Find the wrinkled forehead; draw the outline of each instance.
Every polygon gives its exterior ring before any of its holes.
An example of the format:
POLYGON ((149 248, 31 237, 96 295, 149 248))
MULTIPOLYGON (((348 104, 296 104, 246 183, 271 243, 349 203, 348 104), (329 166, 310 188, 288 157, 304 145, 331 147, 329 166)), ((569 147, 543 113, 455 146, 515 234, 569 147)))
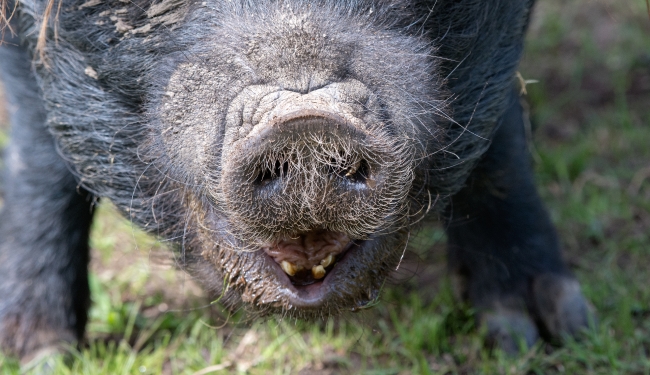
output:
POLYGON ((231 77, 242 79, 254 79, 256 83, 273 84, 292 91, 304 92, 349 78, 359 79, 359 75, 370 75, 377 71, 377 79, 388 73, 387 69, 413 71, 409 66, 417 66, 422 71, 428 72, 433 64, 430 58, 432 50, 431 42, 419 36, 409 35, 405 28, 395 27, 398 12, 386 8, 384 2, 356 2, 320 1, 294 1, 267 1, 245 2, 241 1, 205 2, 199 7, 194 8, 181 27, 176 38, 184 43, 189 41, 192 47, 181 55, 179 61, 193 60, 194 65, 200 63, 231 77))

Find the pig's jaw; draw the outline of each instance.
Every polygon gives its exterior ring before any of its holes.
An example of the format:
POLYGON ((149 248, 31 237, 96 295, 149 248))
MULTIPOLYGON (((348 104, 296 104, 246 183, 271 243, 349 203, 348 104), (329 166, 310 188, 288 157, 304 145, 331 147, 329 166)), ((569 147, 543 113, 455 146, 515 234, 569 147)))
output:
MULTIPOLYGON (((212 228, 201 233, 200 243, 213 245, 202 249, 201 273, 194 275, 210 289, 214 290, 217 297, 227 295, 222 299, 228 307, 234 309, 242 307, 252 313, 261 315, 276 314, 306 319, 317 319, 363 308, 376 299, 388 274, 396 265, 404 247, 405 231, 371 235, 367 239, 350 241, 341 248, 321 248, 324 252, 339 251, 334 256, 335 261, 325 267, 326 273, 320 280, 308 275, 304 280, 289 276, 282 266, 282 260, 292 259, 290 254, 280 258, 271 249, 256 245, 244 244, 238 248, 227 228, 226 219, 215 214, 207 214, 203 228, 212 228)), ((323 234, 326 242, 345 241, 345 237, 337 233, 315 231, 304 238, 323 234)), ((307 266, 315 262, 321 255, 315 250, 311 261, 308 256, 301 259, 307 266)))

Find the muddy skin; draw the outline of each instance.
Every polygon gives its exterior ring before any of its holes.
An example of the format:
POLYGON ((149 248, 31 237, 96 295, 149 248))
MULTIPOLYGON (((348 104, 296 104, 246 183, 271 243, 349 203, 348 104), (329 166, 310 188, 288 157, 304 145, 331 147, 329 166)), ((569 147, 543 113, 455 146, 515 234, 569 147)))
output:
POLYGON ((88 234, 95 199, 109 198, 129 220, 174 245, 186 270, 231 309, 243 309, 254 315, 321 319, 374 304, 390 271, 396 267, 416 225, 441 216, 449 225, 451 268, 465 279, 464 297, 475 305, 493 340, 507 350, 520 334, 531 343, 541 334, 550 339, 577 332, 591 314, 577 284, 562 262, 556 235, 536 193, 519 131, 523 120, 517 96, 511 93, 532 1, 506 2, 383 0, 140 1, 136 2, 61 0, 61 11, 42 29, 46 1, 20 2, 10 23, 16 35, 5 34, 0 53, 0 72, 11 107, 12 143, 5 155, 5 204, 0 215, 0 287, 0 349, 25 359, 59 344, 83 340, 89 296, 87 280, 88 234))

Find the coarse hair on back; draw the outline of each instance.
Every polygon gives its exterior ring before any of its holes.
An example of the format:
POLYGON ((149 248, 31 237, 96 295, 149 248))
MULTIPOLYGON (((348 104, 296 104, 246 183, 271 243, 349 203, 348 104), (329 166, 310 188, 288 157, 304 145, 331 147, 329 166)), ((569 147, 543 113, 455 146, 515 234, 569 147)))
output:
MULTIPOLYGON (((40 27, 36 47, 37 57, 47 66, 45 55, 45 46, 47 39, 47 30, 51 19, 53 18, 55 40, 58 38, 58 32, 57 25, 63 1, 47 0, 46 6, 42 16, 43 21, 40 27), (56 10, 54 14, 53 13, 56 4, 56 10)), ((11 21, 16 13, 18 2, 11 0, 0 0, 0 46, 3 42, 5 32, 14 33, 14 31, 11 27, 11 21)))

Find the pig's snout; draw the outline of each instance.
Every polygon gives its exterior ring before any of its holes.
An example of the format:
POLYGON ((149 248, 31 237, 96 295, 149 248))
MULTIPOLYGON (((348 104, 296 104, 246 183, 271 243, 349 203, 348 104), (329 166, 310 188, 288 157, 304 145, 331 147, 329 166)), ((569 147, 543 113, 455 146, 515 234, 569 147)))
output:
POLYGON ((404 157, 404 152, 385 131, 387 127, 374 116, 381 108, 373 108, 368 90, 357 82, 330 85, 306 94, 289 91, 272 91, 267 87, 255 87, 248 90, 235 104, 229 115, 232 125, 227 128, 222 161, 223 171, 221 178, 222 194, 231 223, 238 233, 249 242, 261 244, 273 243, 282 238, 294 238, 316 230, 321 230, 344 234, 352 239, 362 239, 378 230, 393 217, 398 216, 413 178, 409 160, 404 157))
POLYGON ((241 167, 249 173, 237 175, 241 184, 252 184, 257 196, 264 195, 265 199, 281 200, 283 193, 290 189, 306 188, 305 181, 316 179, 323 185, 327 185, 329 192, 343 194, 348 190, 361 190, 374 188, 381 169, 380 165, 371 165, 372 151, 367 149, 363 143, 364 135, 355 129, 337 114, 308 110, 301 110, 276 119, 262 131, 243 145, 243 152, 249 155, 249 164, 241 167))

